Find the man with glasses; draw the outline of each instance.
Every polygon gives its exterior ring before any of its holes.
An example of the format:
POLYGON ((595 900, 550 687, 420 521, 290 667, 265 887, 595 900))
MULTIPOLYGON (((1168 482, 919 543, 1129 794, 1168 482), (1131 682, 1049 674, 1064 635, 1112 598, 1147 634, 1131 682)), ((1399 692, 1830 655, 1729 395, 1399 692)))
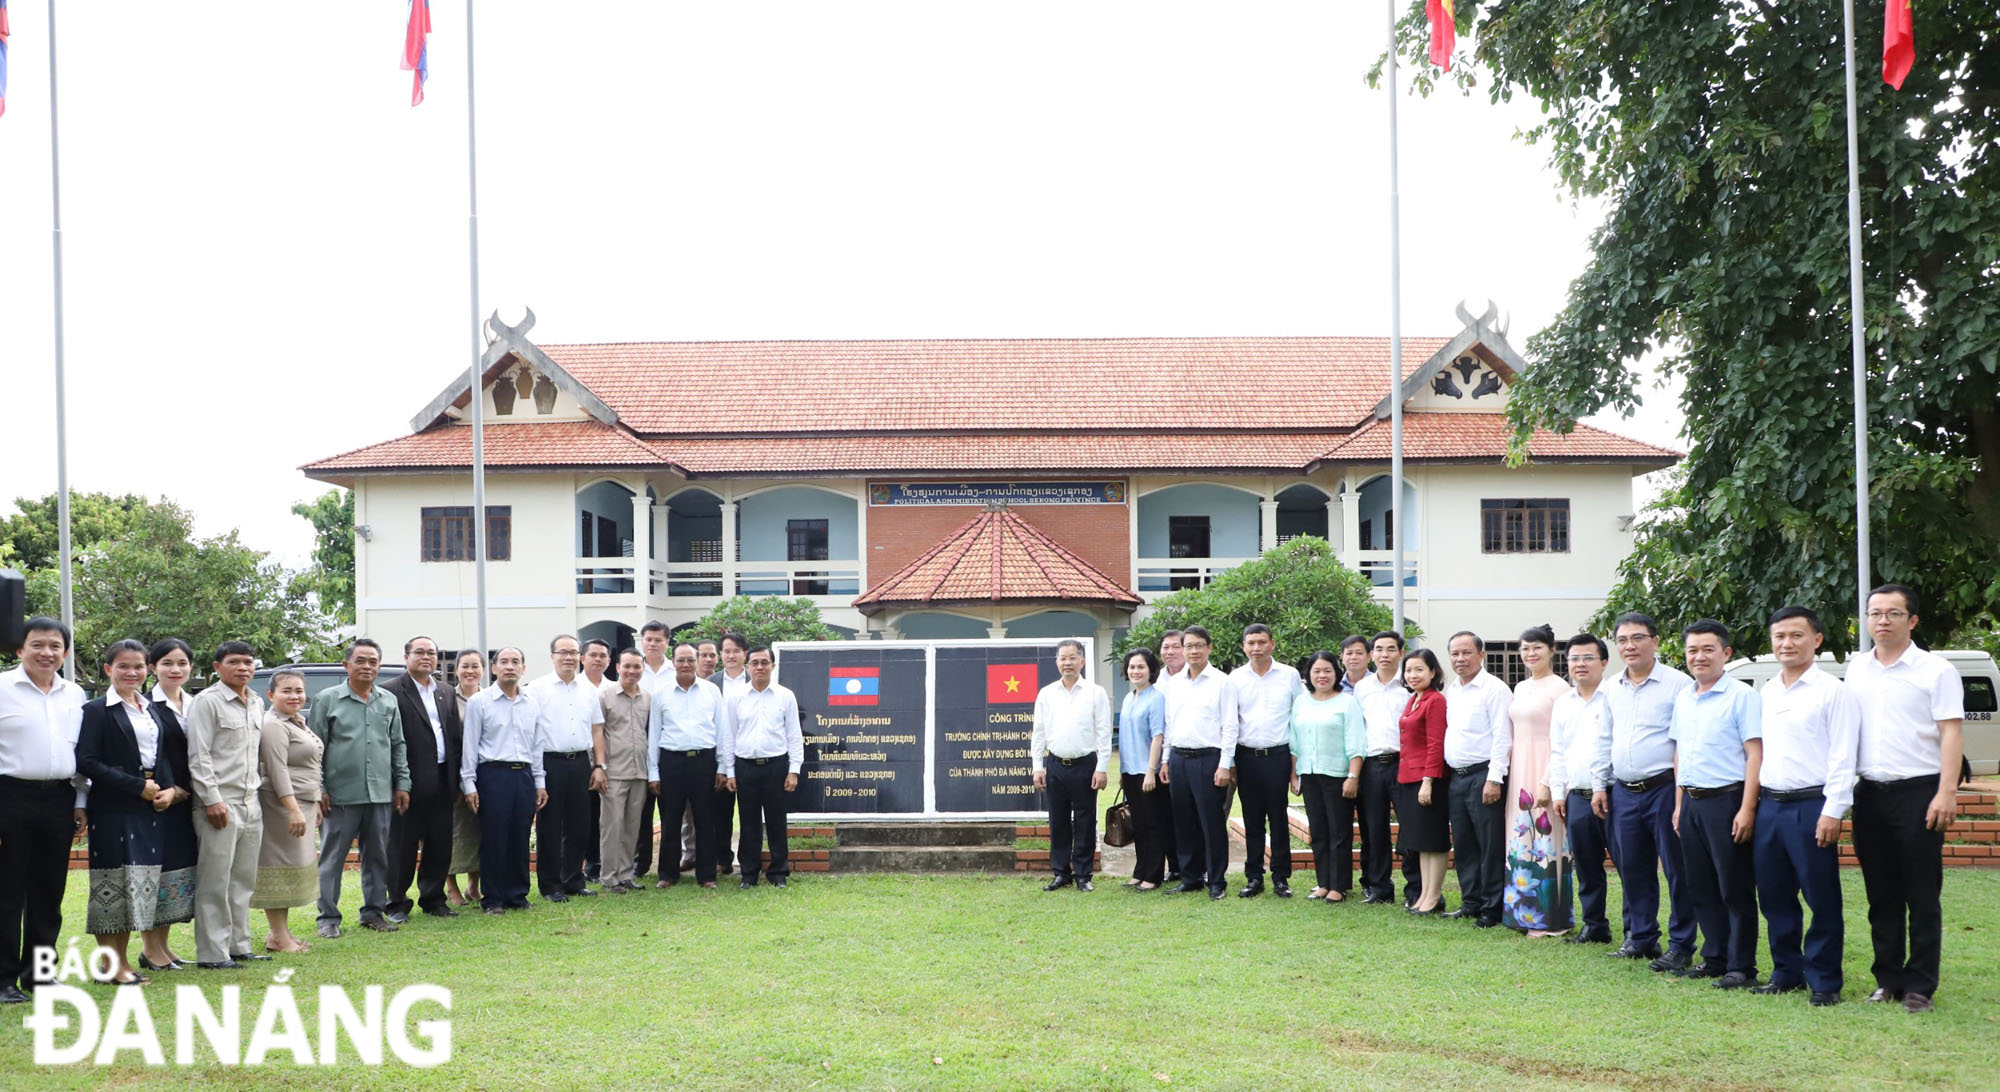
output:
POLYGON ((1920 619, 1918 593, 1901 584, 1884 584, 1869 593, 1867 621, 1875 648, 1850 661, 1845 680, 1862 712, 1853 813, 1853 840, 1867 895, 1877 988, 1866 1000, 1878 1003, 1900 1001, 1910 1013, 1930 1012, 1940 973, 1942 840, 1956 813, 1956 788, 1963 747, 1963 684, 1954 668, 1942 658, 1914 645, 1911 636, 1920 619))
POLYGON ((1673 828, 1675 749, 1669 735, 1675 698, 1691 681, 1687 675, 1658 660, 1658 627, 1646 613, 1629 612, 1616 619, 1613 639, 1625 668, 1605 687, 1611 716, 1609 730, 1600 735, 1591 772, 1596 783, 1608 783, 1612 852, 1623 890, 1624 944, 1609 954, 1612 958, 1649 959, 1654 972, 1683 970, 1691 962, 1696 936, 1696 919, 1682 886, 1682 859, 1679 839, 1673 828), (1659 946, 1659 871, 1665 871, 1670 905, 1668 950, 1662 955, 1659 946))
POLYGON ((405 923, 416 908, 431 916, 449 918, 459 915, 447 902, 444 889, 452 852, 452 814, 457 795, 462 729, 451 684, 437 679, 438 651, 434 640, 420 635, 405 642, 404 651, 405 673, 382 688, 395 698, 404 732, 405 751, 410 774, 409 808, 391 817, 387 916, 392 923, 405 923), (419 894, 414 904, 408 894, 414 878, 419 894))
MULTIPOLYGON (((1410 694, 1401 681, 1401 662, 1404 646, 1402 637, 1393 631, 1376 632, 1368 646, 1375 670, 1355 683, 1354 694, 1362 709, 1365 722, 1365 756, 1357 806, 1361 846, 1361 883, 1364 904, 1394 903, 1395 893, 1392 869, 1393 849, 1390 832, 1392 803, 1396 788, 1401 743, 1400 720, 1410 694)), ((1414 906, 1421 893, 1418 854, 1412 853, 1403 862, 1407 905, 1414 906)))
POLYGON ((1607 916, 1606 832, 1607 786, 1592 773, 1598 741, 1609 732, 1610 714, 1606 695, 1600 687, 1609 652, 1604 641, 1592 634, 1580 633, 1568 641, 1566 657, 1572 689, 1556 701, 1551 714, 1550 749, 1543 786, 1538 791, 1537 805, 1550 809, 1565 826, 1581 911, 1581 928, 1566 940, 1571 943, 1609 943, 1612 938, 1607 916))
POLYGON ((1191 626, 1182 632, 1182 644, 1187 660, 1183 674, 1170 677, 1163 686, 1168 764, 1182 879, 1178 886, 1164 889, 1172 893, 1190 893, 1206 889, 1212 901, 1226 897, 1229 853, 1226 792, 1232 783, 1239 724, 1236 691, 1225 674, 1208 662, 1212 639, 1205 627, 1191 626))
POLYGON ((529 687, 537 705, 537 739, 541 752, 547 799, 535 818, 537 888, 544 899, 554 902, 598 894, 584 883, 583 860, 590 827, 588 812, 595 800, 590 789, 592 775, 603 767, 593 762, 593 733, 605 721, 599 692, 579 675, 581 648, 574 635, 560 635, 551 642, 550 651, 555 670, 529 687))

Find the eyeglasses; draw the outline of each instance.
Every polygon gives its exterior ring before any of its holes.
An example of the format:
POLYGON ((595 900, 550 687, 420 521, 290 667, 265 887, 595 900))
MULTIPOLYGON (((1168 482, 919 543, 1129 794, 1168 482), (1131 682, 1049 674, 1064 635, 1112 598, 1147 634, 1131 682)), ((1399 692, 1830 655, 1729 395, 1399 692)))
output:
POLYGON ((1613 643, 1619 646, 1635 645, 1650 641, 1657 641, 1657 636, 1640 633, 1639 635, 1627 635, 1615 637, 1613 643))
POLYGON ((1867 617, 1870 622, 1887 621, 1897 621, 1910 616, 1907 610, 1872 610, 1867 612, 1867 617))

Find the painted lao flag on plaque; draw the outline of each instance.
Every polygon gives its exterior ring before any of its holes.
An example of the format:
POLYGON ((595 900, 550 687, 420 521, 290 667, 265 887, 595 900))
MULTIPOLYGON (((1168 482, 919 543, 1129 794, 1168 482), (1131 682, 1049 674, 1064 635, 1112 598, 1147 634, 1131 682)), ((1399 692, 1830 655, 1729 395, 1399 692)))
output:
POLYGON ((1033 663, 1019 664, 991 664, 987 666, 987 703, 1031 703, 1035 701, 1039 690, 1037 665, 1033 663))
POLYGON ((880 686, 880 670, 877 666, 863 667, 830 667, 828 681, 828 705, 833 706, 874 706, 879 704, 880 686))

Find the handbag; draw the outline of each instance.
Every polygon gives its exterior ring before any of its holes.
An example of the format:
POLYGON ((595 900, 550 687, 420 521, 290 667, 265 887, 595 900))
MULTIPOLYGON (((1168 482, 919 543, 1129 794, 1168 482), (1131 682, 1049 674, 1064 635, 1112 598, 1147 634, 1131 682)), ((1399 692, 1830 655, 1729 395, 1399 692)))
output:
POLYGON ((1103 840, 1106 845, 1121 848, 1132 845, 1136 837, 1136 825, 1132 815, 1130 802, 1125 800, 1122 785, 1117 801, 1105 810, 1103 821, 1103 840))

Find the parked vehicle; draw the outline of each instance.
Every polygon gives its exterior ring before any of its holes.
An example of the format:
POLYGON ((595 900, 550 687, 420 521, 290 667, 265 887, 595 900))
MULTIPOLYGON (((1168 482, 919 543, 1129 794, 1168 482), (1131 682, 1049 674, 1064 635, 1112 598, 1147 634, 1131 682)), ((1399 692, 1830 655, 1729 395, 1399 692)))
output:
MULTIPOLYGON (((253 692, 262 695, 267 693, 271 677, 280 670, 295 671, 304 676, 309 707, 312 700, 322 691, 346 683, 346 672, 344 664, 336 663, 293 663, 260 668, 254 673, 251 684, 253 692)), ((381 666, 376 686, 385 685, 406 672, 403 664, 385 664, 381 666)))
MULTIPOLYGON (((1967 650, 1933 650, 1958 670, 1964 685, 1965 719, 1963 728, 1965 760, 1972 775, 1989 775, 2000 773, 2000 708, 2000 668, 1986 652, 1967 650)), ((1733 661, 1727 667, 1728 674, 1757 687, 1780 671, 1779 665, 1772 656, 1767 655, 1733 661)), ((1837 677, 1844 677, 1846 664, 1834 659, 1830 653, 1822 653, 1817 665, 1837 677)))

